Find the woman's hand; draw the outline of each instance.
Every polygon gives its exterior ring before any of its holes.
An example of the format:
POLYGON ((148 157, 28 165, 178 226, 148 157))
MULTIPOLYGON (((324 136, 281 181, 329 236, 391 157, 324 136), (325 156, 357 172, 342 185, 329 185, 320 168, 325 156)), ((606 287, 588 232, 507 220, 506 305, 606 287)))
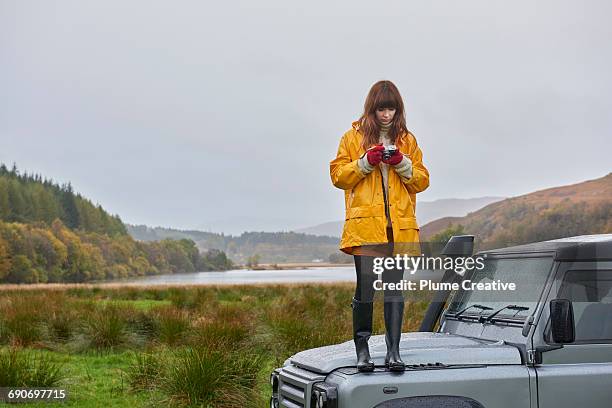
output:
POLYGON ((413 175, 413 164, 411 159, 407 156, 402 154, 398 151, 396 151, 396 154, 392 155, 390 159, 387 162, 392 165, 395 170, 402 179, 403 180, 407 181, 411 179, 413 175), (397 155, 399 156, 399 158, 393 157, 397 155))
POLYGON ((402 161, 404 157, 402 153, 401 153, 398 148, 387 160, 383 159, 381 160, 385 163, 394 166, 398 165, 402 161))
POLYGON ((368 163, 372 166, 376 166, 383 160, 382 153, 385 149, 383 145, 379 144, 380 145, 376 145, 368 150, 366 155, 368 163))

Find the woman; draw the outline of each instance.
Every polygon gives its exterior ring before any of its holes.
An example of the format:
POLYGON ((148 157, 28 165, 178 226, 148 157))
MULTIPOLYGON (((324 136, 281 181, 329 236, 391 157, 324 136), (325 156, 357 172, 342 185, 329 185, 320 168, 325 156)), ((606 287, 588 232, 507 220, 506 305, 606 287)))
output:
MULTIPOLYGON (((418 255, 419 229, 415 215, 416 194, 429 187, 429 174, 422 162, 422 153, 413 134, 406 127, 404 104, 397 88, 391 81, 380 81, 372 86, 366 99, 363 114, 341 138, 336 158, 330 162, 330 173, 333 185, 345 191, 346 214, 340 248, 344 253, 353 254, 357 276, 355 295, 352 302, 353 316, 353 334, 357 357, 357 368, 361 371, 374 371, 374 364, 369 355, 368 341, 372 332, 372 317, 374 290, 373 283, 378 277, 373 273, 374 258, 399 254, 418 255)), ((385 364, 391 371, 404 371, 405 365, 400 356, 399 350, 404 304, 402 291, 384 291, 384 315, 387 351, 385 364)), ((383 281, 396 282, 402 279, 404 270, 388 269, 383 272, 383 281)))

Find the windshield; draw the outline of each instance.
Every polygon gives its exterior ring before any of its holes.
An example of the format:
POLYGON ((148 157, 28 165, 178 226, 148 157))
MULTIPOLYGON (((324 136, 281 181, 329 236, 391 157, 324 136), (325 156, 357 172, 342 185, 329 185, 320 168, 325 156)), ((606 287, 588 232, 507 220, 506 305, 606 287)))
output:
POLYGON ((466 276, 462 284, 462 288, 469 286, 471 290, 459 289, 452 298, 449 308, 450 313, 456 313, 469 307, 461 316, 472 316, 477 315, 486 316, 511 304, 519 307, 500 311, 497 316, 524 318, 533 312, 538 302, 553 261, 552 257, 540 257, 538 258, 485 258, 484 267, 480 270, 474 270, 472 276, 466 276), (491 286, 494 282, 515 283, 515 290, 509 290, 507 286, 501 289, 497 287, 491 291, 491 286), (478 283, 483 284, 489 290, 475 289, 478 283))

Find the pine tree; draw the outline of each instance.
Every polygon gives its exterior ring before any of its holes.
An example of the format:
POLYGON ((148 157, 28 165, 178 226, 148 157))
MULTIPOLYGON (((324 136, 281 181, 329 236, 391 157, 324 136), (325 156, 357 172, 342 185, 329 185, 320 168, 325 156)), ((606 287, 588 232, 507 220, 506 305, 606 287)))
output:
POLYGON ((61 201, 63 209, 64 215, 63 220, 66 226, 72 229, 80 228, 80 219, 78 209, 75 200, 75 198, 72 187, 69 182, 62 190, 61 201))

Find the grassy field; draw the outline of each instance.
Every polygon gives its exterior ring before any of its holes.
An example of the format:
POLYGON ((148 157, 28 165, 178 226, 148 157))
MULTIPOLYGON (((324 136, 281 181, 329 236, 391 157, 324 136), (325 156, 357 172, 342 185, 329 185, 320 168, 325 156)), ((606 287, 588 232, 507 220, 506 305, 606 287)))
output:
MULTIPOLYGON (((351 340, 351 310, 352 284, 305 284, 299 285, 144 287, 55 286, 51 288, 0 287, 0 387, 22 386, 66 388, 70 398, 64 407, 152 407, 159 406, 244 407, 267 407, 269 395, 268 377, 270 372, 292 354, 304 349, 351 340)), ((416 331, 428 302, 427 294, 420 293, 419 298, 407 299, 403 331, 416 331)), ((375 302, 374 331, 384 333, 381 302, 375 302)), ((47 402, 27 406, 49 407, 47 402)))

